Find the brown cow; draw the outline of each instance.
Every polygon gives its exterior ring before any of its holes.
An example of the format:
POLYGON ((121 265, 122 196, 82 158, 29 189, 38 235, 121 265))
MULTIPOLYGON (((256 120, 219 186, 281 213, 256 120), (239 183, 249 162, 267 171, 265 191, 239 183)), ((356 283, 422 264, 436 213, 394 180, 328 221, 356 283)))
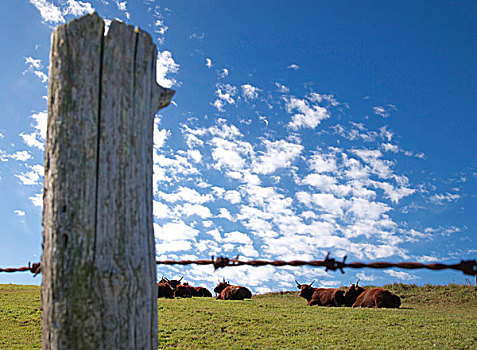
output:
POLYGON ((250 299, 252 297, 252 293, 248 288, 241 286, 230 285, 227 281, 226 283, 224 278, 223 282, 221 282, 214 288, 214 292, 218 294, 216 299, 229 300, 242 300, 246 298, 250 299))
POLYGON ((178 297, 187 298, 197 296, 197 293, 194 287, 190 286, 187 284, 181 284, 177 286, 174 292, 174 297, 178 297))
POLYGON ((172 287, 169 284, 165 283, 157 283, 158 289, 158 298, 173 298, 173 295, 174 291, 172 287))
POLYGON ((310 286, 315 282, 313 281, 309 284, 300 284, 295 280, 297 286, 300 290, 299 296, 304 298, 308 301, 307 305, 310 306, 316 305, 321 306, 330 306, 339 307, 345 304, 344 295, 344 291, 339 289, 329 288, 314 288, 310 286))
POLYGON ((347 302, 347 304, 351 302, 355 299, 351 306, 354 307, 382 308, 398 308, 401 304, 400 298, 393 293, 385 289, 381 288, 377 288, 365 289, 361 287, 356 287, 359 281, 355 284, 350 286, 348 290, 345 294, 345 299, 347 302), (362 290, 359 294, 358 292, 362 290))
POLYGON ((351 307, 355 302, 359 295, 365 291, 364 287, 358 286, 359 281, 359 278, 355 284, 350 284, 350 286, 344 295, 345 303, 346 306, 351 307))
POLYGON ((183 279, 183 275, 179 280, 170 280, 163 276, 162 275, 161 281, 160 279, 159 283, 165 283, 169 284, 172 288, 174 290, 175 290, 177 286, 181 284, 181 280, 183 279))
POLYGON ((207 289, 203 287, 194 287, 194 288, 196 292, 196 296, 201 297, 212 297, 212 296, 211 292, 207 289))

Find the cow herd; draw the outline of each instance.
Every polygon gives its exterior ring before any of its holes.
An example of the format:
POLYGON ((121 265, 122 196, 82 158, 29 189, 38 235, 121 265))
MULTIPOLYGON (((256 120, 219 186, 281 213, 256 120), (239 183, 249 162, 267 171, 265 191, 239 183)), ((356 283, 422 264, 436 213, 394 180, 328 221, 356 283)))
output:
POLYGON ((190 286, 187 282, 181 283, 183 276, 178 280, 170 280, 163 276, 157 285, 158 287, 158 298, 172 298, 179 297, 183 298, 194 297, 212 297, 210 291, 203 287, 196 287, 190 286))
MULTIPOLYGON (((158 285, 158 298, 174 298, 179 297, 183 298, 194 297, 212 297, 211 291, 203 287, 196 287, 190 286, 187 282, 181 283, 183 276, 178 280, 170 280, 163 276, 157 285, 158 285)), ((229 300, 241 300, 253 297, 251 292, 247 287, 231 285, 223 279, 215 288, 214 291, 217 294, 216 299, 229 300)))
MULTIPOLYGON (((351 284, 347 290, 332 288, 316 288, 312 287, 313 281, 309 284, 300 284, 295 280, 297 287, 300 291, 299 296, 307 300, 307 305, 329 306, 336 307, 346 306, 351 307, 388 308, 398 308, 401 304, 400 298, 392 292, 382 288, 372 288, 366 289, 358 285, 359 279, 355 284, 351 284)), ((179 297, 183 298, 196 297, 212 297, 211 292, 203 287, 194 287, 185 282, 181 283, 183 276, 178 280, 170 280, 163 276, 158 284, 158 298, 174 298, 179 297)), ((224 279, 213 289, 216 294, 216 299, 227 300, 239 300, 250 299, 252 295, 251 291, 247 288, 243 286, 232 285, 224 279)))
POLYGON ((342 306, 355 307, 384 308, 398 308, 401 304, 400 298, 392 292, 382 288, 374 288, 366 289, 360 286, 358 286, 359 280, 354 284, 350 284, 350 287, 345 291, 341 289, 329 288, 312 288, 313 281, 309 284, 300 284, 295 280, 297 287, 300 291, 299 296, 304 298, 308 301, 307 305, 311 306, 315 305, 322 306, 331 306, 338 307, 342 306))

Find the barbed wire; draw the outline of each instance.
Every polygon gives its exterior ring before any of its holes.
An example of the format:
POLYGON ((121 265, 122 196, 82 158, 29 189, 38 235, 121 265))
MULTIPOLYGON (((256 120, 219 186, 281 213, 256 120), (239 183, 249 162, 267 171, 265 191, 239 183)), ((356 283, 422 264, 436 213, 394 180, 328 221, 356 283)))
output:
POLYGON ((29 271, 34 274, 34 277, 40 273, 41 273, 41 267, 39 262, 37 263, 33 263, 32 265, 29 261, 28 266, 26 266, 18 268, 0 268, 0 272, 5 272, 9 273, 18 272, 29 271))
POLYGON ((264 266, 268 265, 277 266, 306 266, 325 267, 326 271, 330 270, 334 271, 339 270, 344 274, 344 268, 351 268, 355 269, 368 268, 378 269, 391 268, 395 267, 405 269, 420 269, 439 270, 450 269, 460 271, 467 275, 477 275, 477 260, 462 260, 457 264, 448 264, 438 263, 426 264, 415 262, 400 262, 396 263, 386 262, 380 262, 366 263, 358 262, 346 263, 346 256, 340 261, 329 257, 330 253, 328 253, 324 260, 305 261, 299 260, 287 261, 277 260, 273 261, 261 260, 242 261, 237 258, 218 257, 217 259, 203 260, 184 260, 178 261, 172 260, 156 261, 156 265, 189 265, 193 264, 200 265, 213 265, 216 270, 225 267, 249 265, 250 266, 264 266))
MULTIPOLYGON (((215 270, 226 267, 243 266, 264 266, 268 265, 277 266, 304 266, 325 267, 326 271, 330 270, 333 271, 339 270, 344 274, 344 268, 360 269, 363 268, 382 269, 389 268, 414 269, 444 270, 449 269, 460 271, 467 275, 477 276, 477 260, 462 260, 457 264, 453 264, 435 263, 425 264, 417 262, 399 262, 395 263, 389 262, 376 262, 368 263, 356 262, 346 263, 346 256, 340 261, 330 257, 330 253, 328 253, 324 260, 305 261, 299 260, 288 261, 278 260, 273 261, 265 260, 257 260, 243 261, 239 260, 239 255, 235 258, 220 257, 208 259, 194 260, 170 260, 156 261, 156 265, 213 265, 215 270)), ((0 268, 0 272, 15 272, 30 271, 35 276, 41 273, 41 268, 40 263, 29 264, 27 266, 16 268, 0 268)))

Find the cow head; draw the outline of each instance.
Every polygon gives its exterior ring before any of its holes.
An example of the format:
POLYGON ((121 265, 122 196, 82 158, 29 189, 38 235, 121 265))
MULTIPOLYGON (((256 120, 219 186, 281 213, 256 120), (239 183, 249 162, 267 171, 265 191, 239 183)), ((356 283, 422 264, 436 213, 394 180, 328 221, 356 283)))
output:
POLYGON ((312 298, 311 297, 315 291, 315 288, 312 287, 312 284, 316 281, 314 280, 309 284, 302 284, 298 283, 295 279, 297 286, 300 290, 299 296, 304 298, 308 300, 312 298))
POLYGON ((214 288, 214 292, 218 294, 219 294, 227 287, 231 285, 223 279, 223 281, 219 282, 219 284, 214 288))
POLYGON ((183 280, 183 276, 178 280, 170 280, 167 278, 163 276, 162 275, 162 279, 158 282, 161 283, 166 283, 168 284, 175 290, 178 285, 180 285, 182 278, 183 280))
POLYGON ((350 286, 344 295, 346 305, 350 306, 355 302, 359 295, 365 291, 365 289, 359 286, 358 285, 359 281, 359 278, 355 284, 350 284, 350 286))

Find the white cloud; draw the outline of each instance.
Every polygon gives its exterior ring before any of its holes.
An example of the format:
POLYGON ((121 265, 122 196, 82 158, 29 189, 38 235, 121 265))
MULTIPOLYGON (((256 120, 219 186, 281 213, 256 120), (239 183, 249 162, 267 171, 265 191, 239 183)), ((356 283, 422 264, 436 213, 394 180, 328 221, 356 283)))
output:
POLYGON ((93 13, 95 11, 91 4, 87 2, 78 1, 74 0, 68 0, 68 8, 65 10, 64 15, 70 14, 74 16, 81 16, 87 14, 93 13))
POLYGON ((234 221, 234 220, 231 215, 230 211, 226 208, 220 208, 219 213, 220 214, 216 216, 219 218, 223 218, 226 219, 230 221, 234 221))
POLYGON ((18 151, 13 154, 9 156, 12 159, 20 161, 25 161, 32 158, 31 154, 27 151, 18 151))
POLYGON ((197 163, 201 162, 202 158, 202 155, 200 151, 198 150, 188 150, 187 152, 188 158, 192 159, 193 161, 197 163))
POLYGON ((56 7, 53 3, 51 3, 46 0, 30 0, 30 3, 35 6, 40 13, 41 17, 45 22, 58 23, 64 23, 65 19, 60 8, 56 7))
POLYGON ((20 180, 22 184, 27 185, 36 185, 41 184, 41 180, 44 173, 44 167, 40 165, 35 165, 33 166, 29 166, 27 167, 31 169, 31 171, 20 173, 22 174, 16 174, 15 176, 20 180))
POLYGON ((277 169, 291 166, 292 162, 300 155, 304 148, 302 145, 288 142, 284 140, 273 141, 263 140, 263 143, 266 149, 264 153, 258 157, 253 166, 256 173, 261 174, 270 174, 276 171, 277 169))
POLYGON ((299 66, 295 64, 289 64, 291 65, 287 66, 288 69, 292 69, 296 71, 299 69, 299 66))
POLYGON ((440 259, 436 256, 422 255, 424 256, 420 256, 416 257, 416 260, 419 262, 424 263, 428 263, 435 262, 433 263, 440 261, 440 259))
POLYGON ((168 218, 170 215, 170 210, 168 206, 167 205, 155 200, 153 202, 153 213, 154 217, 159 218, 168 218))
POLYGON ((328 193, 318 193, 310 194, 306 192, 297 192, 296 196, 298 200, 306 205, 311 208, 318 209, 327 213, 331 214, 335 216, 342 216, 347 205, 346 200, 341 198, 336 197, 332 194, 328 193))
POLYGON ((253 243, 251 239, 245 234, 241 232, 237 231, 232 231, 234 232, 229 232, 224 234, 224 239, 223 237, 222 242, 231 243, 252 244, 253 243))
POLYGON ((393 137, 393 133, 387 129, 387 126, 384 126, 380 128, 380 134, 383 139, 389 142, 391 141, 393 137))
POLYGON ((311 92, 309 97, 311 101, 316 101, 314 102, 321 103, 325 102, 327 103, 333 107, 340 105, 340 104, 336 99, 333 94, 320 94, 315 92, 311 92))
POLYGON ((122 1, 122 2, 118 0, 114 0, 114 1, 117 6, 117 8, 121 11, 127 11, 127 1, 122 1))
POLYGON ((180 187, 177 191, 173 193, 167 193, 158 191, 157 195, 161 198, 168 202, 174 203, 180 201, 188 202, 195 204, 202 204, 210 202, 215 198, 210 194, 201 194, 194 189, 186 187, 180 187))
POLYGON ((14 210, 14 213, 18 216, 25 216, 25 212, 21 210, 14 210))
POLYGON ((292 96, 285 99, 286 103, 286 109, 288 113, 298 112, 292 115, 292 120, 288 125, 291 129, 296 130, 303 128, 314 128, 321 123, 321 121, 330 117, 330 115, 326 109, 327 108, 322 107, 317 104, 310 103, 307 99, 299 99, 292 96))
POLYGON ((276 82, 275 81, 275 86, 276 86, 279 92, 283 93, 287 93, 289 92, 289 88, 286 86, 280 83, 276 82))
POLYGON ((384 151, 389 152, 397 153, 399 151, 399 147, 390 143, 383 143, 382 146, 384 150, 384 151))
POLYGON ((337 181, 336 178, 328 175, 316 174, 309 174, 303 179, 302 183, 305 184, 321 189, 324 191, 328 191, 335 185, 337 181))
POLYGON ((398 203, 402 198, 406 197, 415 193, 416 191, 417 190, 405 187, 395 187, 389 183, 385 182, 371 181, 370 179, 369 183, 377 188, 379 188, 383 190, 388 198, 394 203, 398 203))
POLYGON ((210 69, 212 66, 212 60, 210 58, 206 58, 205 60, 206 62, 206 66, 210 69))
POLYGON ((228 76, 229 74, 229 70, 226 68, 224 68, 218 72, 218 76, 223 79, 224 78, 228 76))
POLYGON ((156 242, 156 254, 158 255, 163 254, 169 252, 173 252, 188 251, 193 248, 192 247, 192 242, 188 240, 177 240, 169 241, 165 240, 167 241, 156 242))
POLYGON ((34 206, 41 207, 43 206, 43 197, 42 193, 40 193, 29 197, 34 206))
POLYGON ((393 277, 403 281, 407 281, 417 279, 420 277, 401 271, 387 270, 382 271, 392 277, 393 277))
POLYGON ((35 59, 31 57, 25 57, 25 63, 27 67, 27 68, 23 73, 24 76, 27 72, 33 73, 36 76, 44 83, 48 81, 48 77, 45 73, 40 70, 44 68, 43 66, 40 59, 35 59))
POLYGON ((372 282, 377 280, 379 278, 374 274, 368 274, 364 272, 360 272, 356 274, 356 278, 360 280, 365 281, 372 282))
POLYGON ((20 134, 26 144, 31 147, 35 147, 41 150, 44 150, 44 140, 46 139, 47 123, 47 113, 45 110, 44 112, 40 112, 31 116, 32 119, 34 119, 35 123, 34 125, 35 131, 29 134, 20 134))
POLYGON ((48 76, 44 73, 40 71, 36 71, 34 72, 35 76, 37 76, 42 82, 43 83, 44 83, 48 81, 48 76))
POLYGON ((240 192, 239 192, 235 190, 230 190, 225 193, 224 198, 232 204, 237 204, 241 202, 241 197, 240 192))
POLYGON ((333 152, 325 154, 317 152, 314 152, 309 159, 310 168, 318 173, 333 172, 337 171, 337 167, 336 154, 333 152))
POLYGON ((166 50, 162 52, 158 51, 157 62, 157 66, 156 77, 157 83, 163 87, 167 88, 171 88, 173 85, 177 85, 179 83, 175 79, 166 77, 170 74, 174 74, 178 72, 180 66, 174 60, 170 51, 166 50))
POLYGON ((189 36, 189 39, 202 40, 205 38, 205 33, 201 32, 202 33, 194 33, 189 36))
POLYGON ((160 44, 163 44, 164 40, 164 36, 168 29, 169 29, 168 26, 165 25, 163 20, 161 19, 157 19, 154 23, 154 32, 160 36, 157 39, 160 44))
POLYGON ((226 110, 224 109, 225 105, 226 105, 224 101, 217 99, 211 104, 211 105, 216 108, 219 112, 223 112, 226 110))
POLYGON ((164 129, 159 129, 159 120, 156 119, 154 123, 153 139, 155 148, 162 148, 164 145, 167 139, 171 134, 170 130, 164 129))
POLYGON ((180 153, 172 154, 172 158, 169 158, 164 155, 159 153, 161 151, 156 149, 153 155, 153 179, 154 191, 157 192, 160 182, 169 182, 174 179, 177 180, 179 177, 188 175, 199 174, 199 170, 189 161, 188 157, 178 154, 180 153))
POLYGON ((241 86, 242 88, 242 93, 243 97, 247 100, 253 100, 257 98, 258 96, 258 92, 262 90, 259 89, 249 84, 245 84, 241 86))
POLYGON ((31 57, 25 57, 25 63, 28 67, 28 69, 38 69, 42 68, 41 60, 39 59, 35 59, 31 57))
POLYGON ((186 203, 183 205, 181 205, 176 208, 180 208, 179 211, 182 215, 187 216, 191 216, 195 215, 201 217, 199 218, 206 219, 212 217, 212 214, 209 208, 205 206, 198 204, 194 204, 186 203))
POLYGON ((351 206, 348 211, 353 214, 357 218, 364 218, 373 220, 377 220, 385 213, 393 209, 388 205, 384 203, 378 202, 372 202, 366 199, 360 198, 353 198, 351 202, 351 206))
POLYGON ((235 101, 233 97, 235 96, 237 92, 237 88, 236 87, 229 84, 221 84, 219 83, 216 85, 217 89, 215 93, 218 98, 219 99, 216 99, 212 105, 218 109, 216 110, 223 112, 226 105, 227 104, 235 104, 235 101))
POLYGON ((458 194, 453 194, 448 192, 445 194, 436 194, 430 197, 429 199, 431 202, 432 203, 438 205, 444 205, 447 201, 447 203, 452 202, 458 200, 461 196, 458 194))
POLYGON ((360 157, 360 158, 371 166, 371 171, 379 177, 384 179, 388 179, 392 177, 393 172, 391 168, 394 164, 392 161, 380 159, 382 155, 381 151, 377 150, 361 149, 353 149, 352 152, 353 153, 360 157))
POLYGON ((386 106, 377 106, 373 107, 374 113, 384 118, 386 118, 390 116, 391 112, 397 110, 396 106, 390 104, 386 106))
POLYGON ((162 254, 166 252, 189 251, 192 247, 192 245, 195 241, 199 231, 186 224, 183 221, 179 220, 178 221, 167 223, 162 226, 154 223, 154 232, 156 239, 156 254, 162 254))

